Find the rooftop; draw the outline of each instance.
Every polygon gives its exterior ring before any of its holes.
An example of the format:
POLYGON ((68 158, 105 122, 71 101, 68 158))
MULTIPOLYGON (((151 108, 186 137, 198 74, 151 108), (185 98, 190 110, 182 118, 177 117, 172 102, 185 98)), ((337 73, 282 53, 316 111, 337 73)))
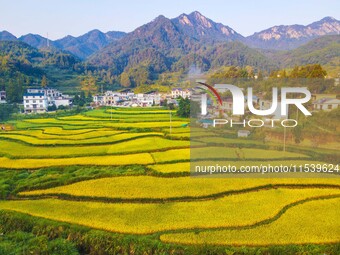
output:
POLYGON ((313 103, 316 104, 340 104, 340 100, 339 99, 331 98, 322 98, 317 100, 313 103))
POLYGON ((43 96, 46 94, 42 93, 25 93, 24 96, 43 96))

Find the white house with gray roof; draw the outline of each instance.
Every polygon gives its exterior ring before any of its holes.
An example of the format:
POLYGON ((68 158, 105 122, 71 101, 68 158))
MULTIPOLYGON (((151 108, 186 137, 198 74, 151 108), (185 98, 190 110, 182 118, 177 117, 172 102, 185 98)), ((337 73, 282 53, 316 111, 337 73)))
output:
POLYGON ((323 110, 326 111, 330 111, 339 107, 340 103, 340 100, 335 98, 321 98, 313 102, 313 109, 317 111, 323 110))
POLYGON ((47 97, 44 93, 38 92, 26 92, 23 97, 24 109, 25 113, 42 113, 47 112, 48 106, 48 101, 47 97))

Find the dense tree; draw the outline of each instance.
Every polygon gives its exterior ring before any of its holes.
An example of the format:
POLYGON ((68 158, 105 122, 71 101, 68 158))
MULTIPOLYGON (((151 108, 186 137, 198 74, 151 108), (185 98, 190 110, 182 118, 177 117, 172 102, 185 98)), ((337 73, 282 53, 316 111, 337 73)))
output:
POLYGON ((53 106, 48 106, 48 111, 56 111, 57 109, 57 108, 55 104, 51 105, 53 106))
POLYGON ((46 76, 44 75, 42 78, 41 83, 41 87, 46 88, 48 83, 47 80, 46 76))
POLYGON ((298 66, 294 67, 294 68, 289 76, 291 78, 320 78, 324 79, 327 74, 327 73, 322 67, 320 64, 311 64, 313 65, 298 66))
POLYGON ((22 102, 23 90, 23 86, 22 88, 23 81, 22 77, 19 76, 18 78, 14 79, 10 79, 6 85, 7 85, 6 88, 7 96, 6 98, 8 102, 13 103, 20 103, 22 102))
POLYGON ((121 86, 126 87, 131 87, 132 84, 129 76, 126 72, 124 72, 121 74, 120 83, 121 81, 121 86))
POLYGON ((303 127, 300 125, 299 125, 294 128, 292 130, 293 135, 295 143, 298 144, 303 141, 303 131, 302 133, 303 127))
POLYGON ((9 119, 11 115, 12 114, 18 111, 18 107, 16 105, 0 104, 0 122, 1 122, 5 121, 9 119))
POLYGON ((96 82, 96 78, 90 74, 91 75, 83 76, 81 79, 81 90, 87 95, 95 93, 98 91, 98 87, 96 82))
POLYGON ((260 82, 264 77, 263 73, 260 69, 257 75, 257 78, 260 82))
POLYGON ((179 106, 177 112, 177 114, 178 116, 188 118, 190 115, 190 100, 188 98, 182 99, 184 98, 180 98, 179 102, 179 106))
POLYGON ((130 69, 129 71, 129 75, 132 81, 132 86, 137 87, 145 84, 149 84, 151 79, 151 73, 150 68, 145 66, 140 66, 142 67, 130 69))
POLYGON ((87 100, 86 101, 86 96, 84 91, 83 91, 80 93, 80 97, 79 95, 75 95, 73 99, 73 105, 76 105, 81 107, 85 105, 87 100))

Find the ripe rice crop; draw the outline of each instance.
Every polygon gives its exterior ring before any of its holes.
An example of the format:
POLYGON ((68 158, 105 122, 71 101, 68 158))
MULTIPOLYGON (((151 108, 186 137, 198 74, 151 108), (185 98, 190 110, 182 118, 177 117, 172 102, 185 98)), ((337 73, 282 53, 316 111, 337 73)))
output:
MULTIPOLYGON (((12 157, 27 158, 32 158, 36 157, 45 158, 50 158, 80 156, 84 155, 88 156, 93 155, 117 154, 128 153, 145 152, 153 150, 168 149, 179 147, 184 147, 189 146, 188 141, 172 140, 165 139, 161 137, 156 136, 154 137, 144 137, 114 144, 96 145, 90 146, 86 145, 76 146, 63 146, 35 147, 11 141, 0 141, 0 153, 3 155, 7 155, 12 157)), ((131 160, 131 164, 135 164, 135 162, 131 160)))
MULTIPOLYGON (((106 128, 96 129, 92 128, 84 129, 73 129, 75 130, 69 129, 64 129, 60 127, 45 127, 40 129, 43 130, 43 134, 49 135, 62 136, 70 136, 83 134, 101 131, 113 131, 114 133, 114 130, 106 128)), ((28 132, 32 131, 33 130, 28 130, 28 132)))
MULTIPOLYGON (((170 114, 169 110, 152 110, 154 111, 148 110, 137 110, 137 108, 134 110, 128 110, 128 111, 124 109, 115 110, 117 109, 111 110, 112 109, 102 110, 103 109, 91 111, 84 113, 85 116, 90 117, 105 119, 111 119, 111 111, 112 113, 112 117, 115 118, 119 118, 121 119, 134 117, 138 119, 143 118, 147 118, 147 114, 149 116, 153 116, 154 119, 157 119, 162 116, 167 116, 167 118, 170 118, 169 114, 170 114)), ((175 118, 177 117, 175 111, 172 111, 172 117, 175 118)))
POLYGON ((190 133, 189 132, 187 133, 182 132, 184 133, 172 133, 171 135, 169 134, 171 137, 182 138, 190 138, 190 133))
MULTIPOLYGON (((264 145, 262 141, 236 138, 236 130, 218 130, 217 134, 208 130, 197 129, 186 126, 190 120, 176 117, 176 111, 172 111, 171 134, 170 139, 170 111, 162 108, 102 108, 71 116, 53 118, 37 119, 26 118, 9 122, 17 129, 0 133, 0 168, 9 173, 19 172, 14 176, 20 176, 20 185, 28 190, 20 193, 22 200, 14 200, 0 201, 0 209, 13 210, 41 217, 122 233, 147 234, 160 232, 155 236, 165 242, 189 244, 236 245, 240 246, 259 245, 284 245, 291 244, 340 242, 338 213, 340 199, 319 200, 302 204, 293 204, 308 198, 316 199, 321 196, 340 195, 340 184, 337 178, 268 178, 195 178, 187 176, 190 170, 190 146, 212 143, 224 143, 225 147, 213 146, 193 149, 198 159, 212 158, 211 160, 199 161, 213 165, 220 162, 216 158, 228 158, 228 164, 235 166, 258 166, 264 164, 275 166, 286 165, 323 164, 329 154, 333 159, 337 152, 320 148, 303 147, 300 143, 301 151, 310 151, 315 153, 297 153, 274 150, 282 145, 271 141, 264 145), (73 184, 64 185, 64 179, 53 177, 67 171, 72 181, 66 182, 73 184), (53 197, 55 199, 37 199, 28 197, 41 195, 53 197), (47 189, 28 191, 29 187, 54 187, 47 189), (26 169, 44 168, 53 166, 63 166, 59 168, 43 169, 34 171, 26 169), (93 169, 86 175, 79 174, 84 168, 93 169), (147 174, 142 176, 122 176, 127 173, 147 174), (97 178, 101 176, 116 176, 90 180, 86 178, 97 178), (121 165, 145 165, 141 166, 113 167, 121 165), (185 140, 190 136, 197 139, 191 141, 185 140), (269 145, 271 150, 259 149, 269 145), (81 165, 78 167, 62 167, 70 165, 81 165), (138 168, 137 172, 125 170, 138 168), (307 155, 316 155, 317 159, 307 155), (5 169, 22 169, 19 171, 5 169), (78 169, 76 174, 72 168, 78 169), (62 200, 67 198, 76 200, 62 200), (268 224, 262 225, 264 220, 268 224), (174 230, 178 232, 165 232, 174 230), (287 211, 281 211, 287 207, 287 211)), ((6 191, 9 184, 6 178, 3 183, 6 191)))
POLYGON ((254 179, 250 178, 237 179, 221 178, 200 178, 184 177, 170 178, 146 176, 124 176, 120 177, 105 178, 80 182, 64 186, 41 190, 29 191, 20 193, 20 195, 35 195, 58 194, 65 194, 75 196, 118 198, 169 198, 192 197, 198 197, 216 194, 229 191, 247 189, 272 184, 328 184, 339 185, 340 191, 340 185, 338 181, 332 178, 322 179, 295 179, 291 178, 283 179, 268 179, 258 178, 254 179))
MULTIPOLYGON (((265 190, 230 196, 219 199, 194 202, 182 202, 160 203, 155 204, 123 203, 80 202, 51 199, 25 201, 0 201, 0 208, 18 211, 36 216, 103 229, 114 232, 144 234, 168 230, 201 229, 238 226, 238 227, 250 225, 273 217, 278 214, 281 209, 288 204, 308 198, 334 194, 340 194, 340 190, 316 189, 277 189, 275 190, 265 190)), ((300 230, 303 226, 297 225, 300 230)), ((135 192, 139 192, 138 188, 135 192)))
POLYGON ((301 204, 289 209, 278 219, 268 225, 259 226, 255 228, 246 229, 211 231, 168 234, 163 235, 159 238, 165 242, 180 243, 184 244, 217 245, 256 246, 277 245, 302 244, 308 244, 312 243, 317 244, 336 243, 340 243, 340 223, 339 219, 340 203, 340 198, 334 198, 332 199, 311 201, 301 204))
MULTIPOLYGON (((178 128, 172 128, 171 130, 171 134, 177 134, 186 133, 190 133, 190 128, 188 127, 180 127, 178 128)), ((170 133, 170 128, 163 128, 162 131, 168 133, 170 133)))
POLYGON ((209 158, 225 158, 248 159, 250 158, 255 159, 263 159, 284 158, 303 158, 307 157, 306 155, 299 153, 286 152, 273 150, 258 149, 248 148, 244 148, 238 149, 240 148, 220 147, 206 147, 204 148, 196 148, 192 149, 192 153, 195 157, 200 159, 209 158))
POLYGON ((1 135, 0 133, 0 137, 4 137, 9 138, 15 140, 22 141, 34 145, 50 145, 77 144, 94 144, 118 142, 121 140, 134 139, 139 137, 143 137, 148 135, 153 136, 161 136, 163 133, 132 133, 114 132, 116 133, 109 136, 102 136, 91 138, 86 139, 86 135, 78 135, 76 141, 73 139, 71 140, 64 137, 59 139, 41 139, 29 136, 21 135, 1 135), (84 139, 80 139, 83 137, 84 139))
MULTIPOLYGON (((169 173, 190 172, 190 162, 178 162, 176 163, 162 164, 150 165, 149 167, 157 172, 169 174, 169 173)), ((320 164, 322 165, 326 163, 324 162, 319 161, 297 160, 278 160, 272 161, 268 160, 270 161, 266 161, 265 160, 265 164, 273 166, 281 166, 281 165, 285 166, 296 165, 298 166, 312 163, 315 164, 320 164)), ((225 164, 229 164, 236 167, 238 169, 242 166, 259 166, 264 164, 264 162, 262 161, 255 161, 251 160, 253 161, 229 161, 225 164)), ((211 164, 209 165, 215 166, 215 164, 220 162, 210 161, 204 161, 205 166, 206 165, 211 164)), ((195 163, 195 165, 199 165, 199 163, 195 163)), ((282 180, 282 178, 279 179, 282 180)))
POLYGON ((114 109, 106 109, 105 112, 107 113, 111 113, 127 114, 125 115, 132 114, 151 114, 149 113, 156 114, 168 114, 171 112, 174 116, 176 113, 176 111, 174 110, 170 110, 172 111, 165 109, 166 110, 158 109, 152 109, 144 108, 140 109, 136 108, 132 109, 118 108, 114 109))
MULTIPOLYGON (((113 119, 112 121, 100 120, 92 121, 88 120, 78 121, 50 119, 32 119, 21 121, 15 123, 16 127, 20 129, 30 128, 53 127, 62 127, 66 129, 88 129, 93 128, 93 129, 109 127, 107 128, 159 128, 170 127, 170 123, 167 119, 164 121, 159 121, 153 116, 150 120, 142 122, 134 119, 122 121, 118 119, 113 119)), ((187 124, 187 121, 177 120, 173 120, 171 123, 172 128, 180 127, 185 124, 187 124)))
MULTIPOLYGON (((127 114, 116 112, 112 113, 112 119, 123 121, 121 120, 134 120, 135 122, 142 121, 149 121, 170 120, 170 116, 169 113, 159 113, 155 114, 152 112, 139 113, 139 112, 132 114, 131 113, 127 114)), ((63 117, 57 119, 60 119, 58 120, 71 121, 83 120, 86 121, 110 121, 111 119, 111 114, 109 113, 100 114, 100 117, 92 117, 80 115, 63 117)), ((182 119, 175 115, 171 117, 173 120, 178 119, 182 119)))
POLYGON ((190 172, 190 162, 180 162, 178 163, 168 164, 164 164, 150 165, 149 167, 154 170, 161 173, 169 173, 186 172, 190 172))
MULTIPOLYGON (((225 158, 236 159, 240 160, 244 159, 246 160, 250 158, 253 159, 261 159, 284 158, 288 159, 291 158, 306 158, 307 156, 303 154, 299 153, 285 152, 272 150, 256 149, 242 148, 242 149, 226 147, 206 147, 202 148, 198 148, 192 149, 192 156, 194 153, 195 159, 204 159, 225 158)), ((178 149, 174 150, 170 150, 163 152, 157 152, 152 154, 156 162, 163 162, 181 160, 185 159, 188 160, 190 159, 190 149, 178 149)))
POLYGON ((61 117, 57 118, 60 120, 73 121, 81 120, 92 121, 97 121, 102 119, 98 118, 92 117, 82 115, 78 114, 80 115, 75 115, 69 116, 61 117))
POLYGON ((157 163, 162 162, 172 161, 185 160, 190 160, 190 149, 188 148, 186 149, 177 149, 160 152, 151 153, 153 157, 157 163))
POLYGON ((15 122, 10 122, 18 129, 37 129, 54 128, 58 128, 64 130, 70 130, 74 131, 77 130, 81 131, 90 129, 95 130, 101 127, 102 126, 98 126, 92 125, 93 126, 79 125, 74 125, 58 123, 32 123, 24 121, 17 121, 15 122))
POLYGON ((112 165, 116 166, 119 165, 142 164, 141 165, 154 163, 152 157, 147 153, 141 153, 139 154, 120 155, 114 156, 98 156, 88 157, 66 158, 56 158, 34 159, 9 159, 4 157, 0 158, 0 164, 2 168, 9 168, 18 169, 25 168, 32 169, 53 166, 81 165, 112 165))
MULTIPOLYGON (((167 121, 163 121, 165 122, 140 122, 122 123, 109 123, 105 124, 105 126, 110 127, 114 127, 132 128, 156 128, 161 127, 159 128, 165 127, 169 127, 170 125, 170 123, 167 121)), ((187 122, 179 121, 173 121, 172 120, 171 125, 173 127, 179 127, 183 125, 183 124, 187 124, 187 122)))
POLYGON ((42 142, 47 140, 49 143, 49 139, 56 140, 60 139, 61 141, 68 140, 78 140, 94 138, 105 137, 112 135, 121 134, 127 131, 117 131, 106 129, 100 129, 98 130, 75 130, 79 133, 73 132, 68 132, 60 133, 56 134, 48 133, 42 130, 24 130, 2 133, 0 133, 0 137, 9 138, 18 138, 18 140, 22 140, 25 141, 25 137, 32 137, 34 141, 35 137, 38 144, 40 139, 40 143, 47 144, 42 142), (24 137, 23 139, 19 139, 22 137, 24 137))

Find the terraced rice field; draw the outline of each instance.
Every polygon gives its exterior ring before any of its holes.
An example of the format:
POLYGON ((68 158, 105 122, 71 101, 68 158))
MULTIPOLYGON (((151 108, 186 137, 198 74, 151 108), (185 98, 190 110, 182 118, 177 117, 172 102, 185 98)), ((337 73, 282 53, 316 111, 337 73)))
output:
POLYGON ((84 165, 110 165, 114 166, 121 165, 130 165, 132 161, 135 164, 140 164, 145 165, 155 163, 149 153, 139 153, 141 154, 124 155, 108 156, 86 157, 59 158, 52 158, 30 159, 9 159, 4 157, 0 159, 0 163, 3 168, 18 169, 24 168, 33 169, 54 166, 84 165))
POLYGON ((165 139, 156 135, 157 136, 137 137, 135 139, 112 143, 108 143, 106 142, 92 145, 80 144, 72 146, 68 144, 68 146, 63 145, 53 146, 33 146, 28 144, 24 144, 17 141, 11 141, 7 140, 1 141, 0 145, 1 153, 6 156, 13 158, 59 158, 89 156, 98 156, 120 154, 134 153, 146 151, 147 152, 157 150, 162 150, 170 148, 187 147, 189 143, 186 141, 165 139))
MULTIPOLYGON (((20 193, 20 195, 30 196, 35 195, 51 195, 66 194, 72 196, 102 197, 111 198, 131 199, 135 198, 140 199, 164 199, 198 197, 203 198, 209 196, 223 196, 229 192, 233 193, 239 191, 246 189, 252 189, 257 190, 288 185, 299 187, 300 184, 309 185, 317 185, 318 182, 313 179, 259 179, 256 183, 251 179, 234 179, 232 183, 228 178, 202 178, 180 177, 175 178, 148 176, 122 176, 124 177, 104 178, 80 182, 72 184, 43 190, 28 191, 20 193)), ((323 179, 322 183, 330 185, 329 188, 338 184, 338 180, 330 178, 331 179, 323 179)))
MULTIPOLYGON (((49 167, 59 167, 60 171, 67 167, 96 167, 92 175, 86 175, 86 179, 78 178, 79 171, 67 169, 76 181, 48 182, 42 189, 39 185, 21 189, 15 196, 16 200, 0 200, 0 209, 20 212, 39 217, 125 234, 149 235, 166 243, 253 246, 300 244, 312 243, 323 244, 340 242, 340 224, 338 219, 340 191, 340 183, 338 178, 309 179, 269 178, 194 178, 189 176, 190 166, 190 128, 186 126, 189 120, 176 117, 174 111, 171 125, 169 121, 169 111, 164 109, 116 108, 118 109, 98 109, 71 116, 40 119, 26 119, 10 122, 15 127, 12 131, 0 132, 0 171, 19 171, 29 181, 40 168, 50 172, 49 167), (116 166, 125 166, 124 171, 117 170, 116 166)), ((246 164, 259 165, 265 162, 274 165, 286 164, 325 163, 322 160, 302 151, 298 152, 290 148, 284 153, 279 149, 266 149, 257 141, 249 139, 238 139, 230 133, 230 137, 217 139, 220 144, 204 147, 201 138, 199 142, 193 141, 197 155, 213 160, 223 157, 229 158, 231 163, 238 167, 246 164)), ((197 136, 203 136, 198 132, 191 132, 197 136)), ((217 142, 208 138, 204 142, 217 142)))
POLYGON ((239 246, 254 245, 263 246, 275 244, 286 245, 294 243, 297 244, 309 244, 338 243, 340 234, 340 222, 338 219, 338 213, 340 210, 340 198, 334 198, 330 199, 310 201, 296 206, 286 211, 280 218, 273 222, 265 225, 247 229, 222 230, 212 231, 205 231, 198 233, 193 232, 177 234, 165 234, 160 237, 162 241, 167 242, 193 244, 203 244, 234 245, 239 246), (311 212, 318 212, 316 214, 311 212))
POLYGON ((310 198, 315 198, 323 196, 340 195, 340 190, 333 190, 312 188, 314 189, 278 189, 253 192, 205 201, 175 202, 171 203, 118 203, 84 202, 67 201, 52 199, 46 199, 27 201, 22 201, 0 202, 0 208, 17 210, 37 216, 50 218, 56 220, 64 221, 121 233, 145 234, 168 231, 195 229, 208 229, 238 227, 245 227, 271 218, 278 214, 282 208, 295 202, 310 198))

